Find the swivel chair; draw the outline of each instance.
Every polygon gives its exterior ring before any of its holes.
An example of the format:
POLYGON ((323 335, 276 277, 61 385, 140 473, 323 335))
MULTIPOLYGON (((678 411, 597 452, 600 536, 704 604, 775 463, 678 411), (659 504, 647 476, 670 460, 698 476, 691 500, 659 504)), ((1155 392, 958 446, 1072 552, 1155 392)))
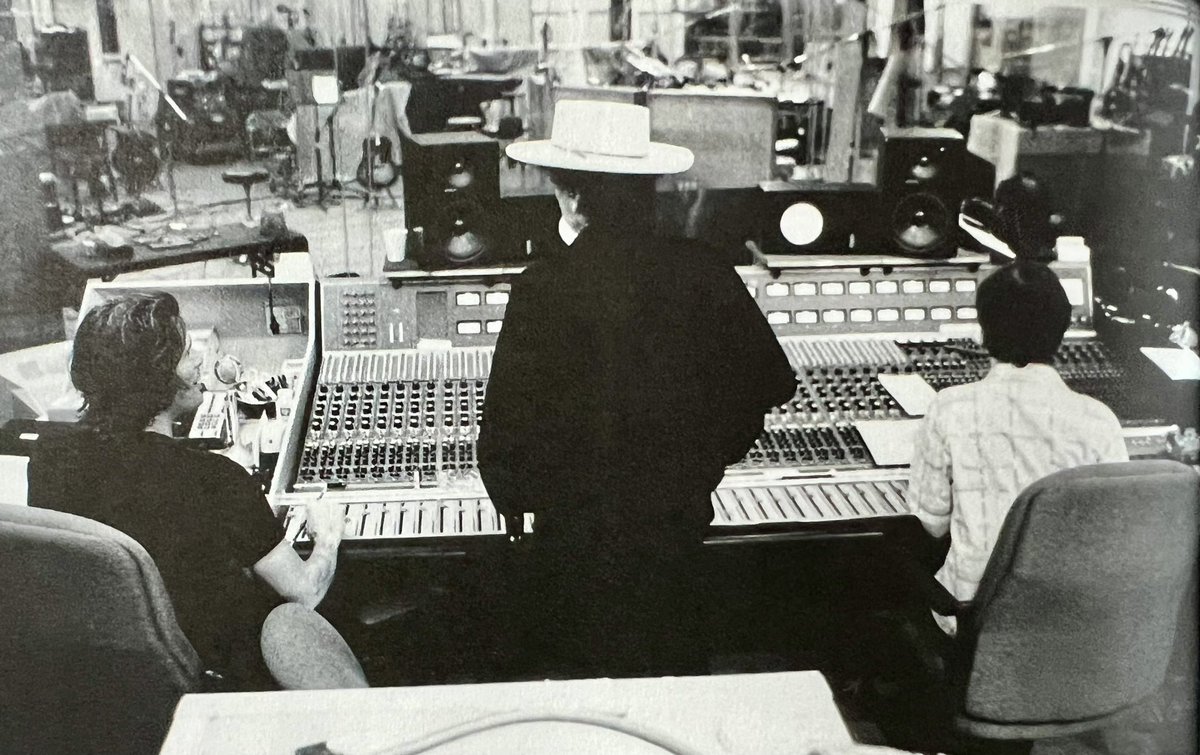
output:
POLYGON ((0 504, 0 627, 0 753, 158 752, 179 697, 200 687, 201 665, 195 651, 181 631, 157 568, 140 544, 106 525, 62 512, 0 504))
MULTIPOLYGON (((1051 474, 1024 489, 1008 514, 973 601, 960 603, 926 573, 925 585, 936 613, 958 616, 958 635, 949 652, 943 654, 954 743, 942 751, 1013 751, 1011 747, 979 747, 984 741, 1031 745, 1034 740, 1078 734, 1104 727, 1151 696, 1163 683, 1176 646, 1177 628, 1190 626, 1183 607, 1195 587, 1199 477, 1193 469, 1173 461, 1154 460, 1085 466, 1051 474)), ((931 639, 927 647, 945 646, 945 636, 931 639)))

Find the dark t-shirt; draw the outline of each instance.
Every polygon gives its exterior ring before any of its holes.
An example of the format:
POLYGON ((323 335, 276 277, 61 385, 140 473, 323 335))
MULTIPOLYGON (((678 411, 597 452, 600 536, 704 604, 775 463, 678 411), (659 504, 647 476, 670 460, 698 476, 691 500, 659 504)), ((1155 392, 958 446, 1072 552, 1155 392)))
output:
POLYGON ((267 611, 281 600, 249 570, 279 542, 282 534, 257 483, 241 466, 229 459, 188 447, 154 432, 103 433, 83 428, 43 442, 34 453, 29 468, 29 505, 76 514, 114 527, 138 541, 155 561, 173 603, 178 622, 208 668, 238 677, 259 655, 258 636, 267 611))

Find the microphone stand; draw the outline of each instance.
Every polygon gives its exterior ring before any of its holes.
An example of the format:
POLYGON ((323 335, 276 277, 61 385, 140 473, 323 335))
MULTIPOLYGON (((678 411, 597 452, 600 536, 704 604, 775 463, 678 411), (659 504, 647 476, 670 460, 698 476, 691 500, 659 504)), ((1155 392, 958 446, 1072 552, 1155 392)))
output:
MULTIPOLYGON (((161 126, 156 127, 156 134, 166 165, 169 196, 172 202, 172 218, 179 218, 179 209, 174 168, 174 142, 177 137, 173 137, 169 146, 165 146, 161 126)), ((179 118, 185 123, 190 122, 189 118, 165 89, 161 85, 155 77, 133 53, 127 53, 126 59, 133 64, 138 73, 161 95, 179 118)))

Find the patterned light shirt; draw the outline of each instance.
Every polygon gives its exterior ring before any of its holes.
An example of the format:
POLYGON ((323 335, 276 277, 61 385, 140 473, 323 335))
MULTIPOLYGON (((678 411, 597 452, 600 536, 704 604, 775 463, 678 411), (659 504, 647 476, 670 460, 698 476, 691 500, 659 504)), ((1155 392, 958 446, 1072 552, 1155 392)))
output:
MULTIPOLYGON (((1070 390, 1051 366, 1035 363, 1024 367, 997 362, 983 380, 942 390, 931 404, 917 438, 911 466, 908 506, 933 536, 951 535, 950 551, 936 578, 959 600, 973 599, 1009 508, 1025 487, 1052 472, 1084 465, 1128 460, 1119 422, 1110 409, 1098 401, 1070 390)), ((953 635, 956 628, 954 618, 935 616, 944 630, 953 635)))

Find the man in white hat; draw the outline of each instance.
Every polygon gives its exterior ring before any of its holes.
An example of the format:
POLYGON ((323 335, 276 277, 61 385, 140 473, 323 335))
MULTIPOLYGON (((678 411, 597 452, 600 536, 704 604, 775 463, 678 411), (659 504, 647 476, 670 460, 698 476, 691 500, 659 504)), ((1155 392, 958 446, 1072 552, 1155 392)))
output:
POLYGON ((535 573, 525 591, 531 603, 556 606, 537 637, 551 646, 526 648, 574 669, 585 658, 595 661, 590 671, 667 673, 703 659, 686 657, 695 627, 695 604, 684 596, 698 579, 687 574, 712 515, 710 496, 727 466, 741 459, 763 428, 764 412, 793 398, 796 378, 770 327, 733 268, 702 243, 653 235, 655 177, 686 171, 694 159, 689 149, 650 141, 649 110, 635 105, 564 100, 557 104, 551 140, 511 143, 508 156, 548 170, 561 212, 561 250, 531 265, 515 280, 493 360, 478 446, 480 472, 494 505, 504 515, 534 514, 535 573))

